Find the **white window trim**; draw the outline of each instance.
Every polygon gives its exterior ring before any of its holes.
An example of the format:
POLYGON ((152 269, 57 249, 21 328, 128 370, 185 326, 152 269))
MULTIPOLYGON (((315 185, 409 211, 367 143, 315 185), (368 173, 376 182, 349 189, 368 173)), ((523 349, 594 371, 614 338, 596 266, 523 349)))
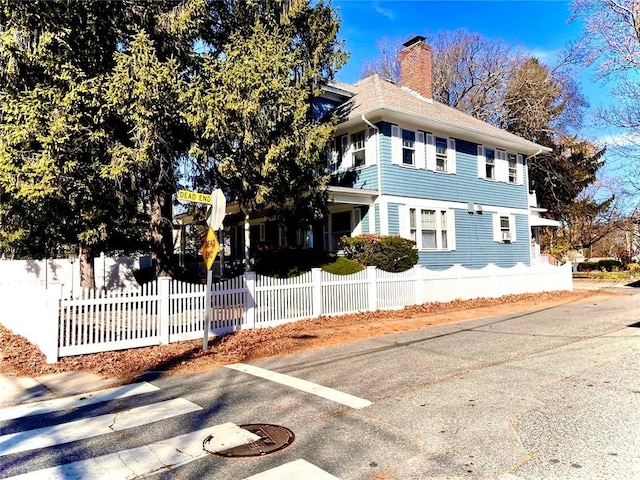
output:
POLYGON ((516 234, 516 218, 514 214, 502 212, 493 213, 492 221, 493 219, 493 241, 500 243, 516 243, 517 239, 516 234), (503 232, 501 228, 501 217, 507 217, 509 220, 509 229, 508 236, 503 236, 503 232))
POLYGON ((496 181, 513 185, 523 185, 525 172, 524 165, 524 155, 516 153, 516 182, 514 183, 509 181, 509 170, 508 155, 515 153, 497 147, 483 145, 479 144, 477 147, 477 155, 478 177, 492 181, 496 181), (487 148, 494 150, 494 178, 490 178, 486 176, 486 157, 485 153, 487 148))
POLYGON ((456 250, 455 236, 455 210, 451 208, 434 205, 399 205, 399 224, 400 236, 404 238, 411 239, 410 230, 410 218, 411 210, 415 211, 416 219, 415 217, 416 233, 415 238, 417 250, 427 252, 447 252, 456 250), (422 246, 421 223, 421 210, 434 210, 436 213, 436 248, 426 248, 422 246), (440 212, 446 212, 447 230, 447 247, 443 249, 442 244, 442 224, 440 218, 440 212))
POLYGON ((428 140, 428 169, 438 173, 456 174, 456 140, 453 138, 444 136, 440 136, 436 134, 429 133, 427 134, 428 140), (439 170, 437 167, 437 153, 436 144, 437 138, 444 139, 447 145, 447 150, 444 170, 439 170))
POLYGON ((349 146, 348 163, 351 168, 363 168, 366 164, 366 158, 367 150, 366 146, 368 133, 366 128, 362 130, 358 130, 349 134, 349 146), (362 152, 364 155, 364 163, 360 165, 356 165, 354 156, 356 152, 362 152), (362 133, 362 148, 355 150, 355 144, 354 137, 362 133))

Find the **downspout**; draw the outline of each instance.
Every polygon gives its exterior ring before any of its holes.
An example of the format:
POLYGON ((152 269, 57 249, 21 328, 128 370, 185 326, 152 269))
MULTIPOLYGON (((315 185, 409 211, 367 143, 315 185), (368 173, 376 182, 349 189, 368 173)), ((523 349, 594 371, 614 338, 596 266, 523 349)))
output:
MULTIPOLYGON (((540 248, 539 243, 539 233, 537 228, 534 235, 533 229, 529 225, 529 236, 535 238, 534 243, 534 248, 536 252, 532 251, 531 242, 531 238, 528 240, 530 244, 529 247, 530 261, 529 265, 532 266, 535 258, 535 254, 539 252, 540 248)), ((530 189, 529 177, 528 166, 528 160, 535 157, 541 153, 543 149, 541 147, 537 152, 527 157, 526 156, 524 168, 526 165, 527 171, 527 193, 529 197, 531 190, 530 189)), ((529 212, 528 216, 530 220, 530 210, 531 206, 529 205, 527 209, 529 212)), ((529 199, 527 197, 527 204, 529 204, 529 199)), ((537 196, 536 199, 536 203, 535 207, 537 207, 537 196)))
MULTIPOLYGON (((381 195, 381 159, 379 153, 379 140, 378 136, 379 132, 379 128, 372 124, 362 113, 361 117, 364 122, 376 131, 376 144, 375 142, 376 150, 376 154, 377 176, 377 180, 378 200, 381 195)), ((370 221, 375 224, 375 212, 370 221)), ((371 224, 368 229, 371 233, 371 224)), ((380 205, 378 205, 378 210, 380 210, 380 205)))
POLYGON ((527 191, 528 195, 531 192, 530 187, 529 179, 528 164, 528 160, 540 154, 543 150, 541 147, 537 152, 525 158, 525 166, 527 166, 527 191))

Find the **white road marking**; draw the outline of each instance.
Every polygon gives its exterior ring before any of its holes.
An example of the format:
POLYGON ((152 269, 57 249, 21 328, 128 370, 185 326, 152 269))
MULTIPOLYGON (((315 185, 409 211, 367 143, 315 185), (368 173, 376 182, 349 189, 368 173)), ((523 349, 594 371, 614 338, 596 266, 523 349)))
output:
POLYGON ((0 409, 0 421, 53 412, 58 411, 78 408, 80 407, 146 393, 159 390, 159 388, 146 382, 141 382, 119 387, 111 388, 89 393, 19 405, 0 409))
POLYGON ((178 398, 149 405, 142 406, 119 412, 78 420, 57 425, 0 436, 0 456, 52 446, 93 437, 112 432, 127 429, 184 414, 194 412, 203 408, 182 398, 178 398))
POLYGON ((369 406, 373 402, 327 387, 326 387, 304 380, 246 364, 232 364, 225 367, 249 374, 291 387, 350 407, 356 409, 360 409, 369 406))
POLYGON ((226 423, 174 437, 155 443, 102 456, 18 475, 4 480, 82 480, 86 479, 99 480, 110 480, 131 479, 150 474, 159 470, 175 468, 208 455, 203 449, 203 442, 210 434, 213 438, 226 437, 225 448, 231 448, 257 441, 260 437, 231 423, 226 423))
POLYGON ((314 465, 302 459, 288 463, 246 478, 243 480, 339 480, 339 478, 334 476, 314 465))

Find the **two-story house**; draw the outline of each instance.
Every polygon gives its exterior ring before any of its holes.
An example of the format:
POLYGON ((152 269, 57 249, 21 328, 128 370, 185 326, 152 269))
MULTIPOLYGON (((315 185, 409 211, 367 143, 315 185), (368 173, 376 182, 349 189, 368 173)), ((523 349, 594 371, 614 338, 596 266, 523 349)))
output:
MULTIPOLYGON (((332 204, 322 240, 300 233, 296 243, 305 246, 321 240, 327 250, 337 250, 339 237, 364 233, 398 235, 415 240, 421 264, 432 269, 445 269, 456 263, 473 268, 493 263, 499 266, 511 266, 517 263, 531 264, 536 251, 531 221, 529 198, 527 163, 546 148, 493 126, 432 99, 432 54, 423 37, 416 37, 406 43, 400 55, 402 85, 398 85, 377 75, 369 76, 352 85, 334 83, 327 87, 317 106, 322 110, 336 109, 341 118, 328 156, 327 167, 334 178, 329 188, 332 204)), ((282 235, 264 219, 251 220, 251 241, 282 240, 282 235)), ((237 239, 243 227, 238 224, 237 239)))

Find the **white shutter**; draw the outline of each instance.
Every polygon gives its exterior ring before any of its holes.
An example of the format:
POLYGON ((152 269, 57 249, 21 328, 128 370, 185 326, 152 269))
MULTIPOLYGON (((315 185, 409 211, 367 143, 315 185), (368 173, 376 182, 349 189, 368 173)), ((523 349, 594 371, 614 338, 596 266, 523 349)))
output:
POLYGON ((496 150, 495 157, 496 167, 495 165, 496 176, 496 180, 503 182, 508 182, 508 160, 507 153, 503 150, 496 150))
POLYGON ((449 250, 456 250, 456 243, 455 220, 455 210, 449 210, 447 213, 447 238, 448 246, 449 250))
POLYGON ((341 144, 342 156, 341 161, 339 167, 343 170, 349 168, 351 165, 351 161, 349 149, 349 135, 343 135, 340 139, 341 144))
POLYGON ((410 237, 409 209, 403 205, 398 205, 399 231, 399 235, 403 238, 409 239, 410 237))
POLYGON ((493 224, 493 240, 497 242, 502 242, 501 230, 500 225, 500 214, 495 212, 492 216, 493 224))
POLYGON ((456 143, 454 138, 448 138, 447 161, 447 172, 455 174, 456 172, 456 143))
POLYGON ((436 155, 435 136, 430 133, 426 133, 426 168, 429 170, 436 171, 436 155))
POLYGON ((415 155, 415 165, 417 168, 424 169, 426 166, 426 161, 425 157, 426 155, 425 136, 425 132, 418 131, 416 132, 415 155))
POLYGON ((369 127, 366 132, 365 145, 365 165, 374 165, 377 161, 377 146, 376 144, 377 140, 376 129, 369 127))
POLYGON ((396 125, 391 125, 391 133, 392 137, 391 139, 392 159, 392 163, 400 165, 402 164, 402 141, 401 132, 400 128, 396 125))
POLYGON ((524 184, 524 159, 523 155, 519 154, 517 154, 516 159, 516 174, 517 178, 516 179, 516 183, 521 185, 524 184))
POLYGON ((511 243, 515 243, 517 239, 516 238, 516 219, 514 215, 509 215, 509 230, 511 239, 511 243))
POLYGON ((478 177, 483 178, 487 177, 486 176, 486 171, 485 167, 486 163, 484 147, 485 146, 479 145, 477 147, 477 157, 478 173, 478 177))

